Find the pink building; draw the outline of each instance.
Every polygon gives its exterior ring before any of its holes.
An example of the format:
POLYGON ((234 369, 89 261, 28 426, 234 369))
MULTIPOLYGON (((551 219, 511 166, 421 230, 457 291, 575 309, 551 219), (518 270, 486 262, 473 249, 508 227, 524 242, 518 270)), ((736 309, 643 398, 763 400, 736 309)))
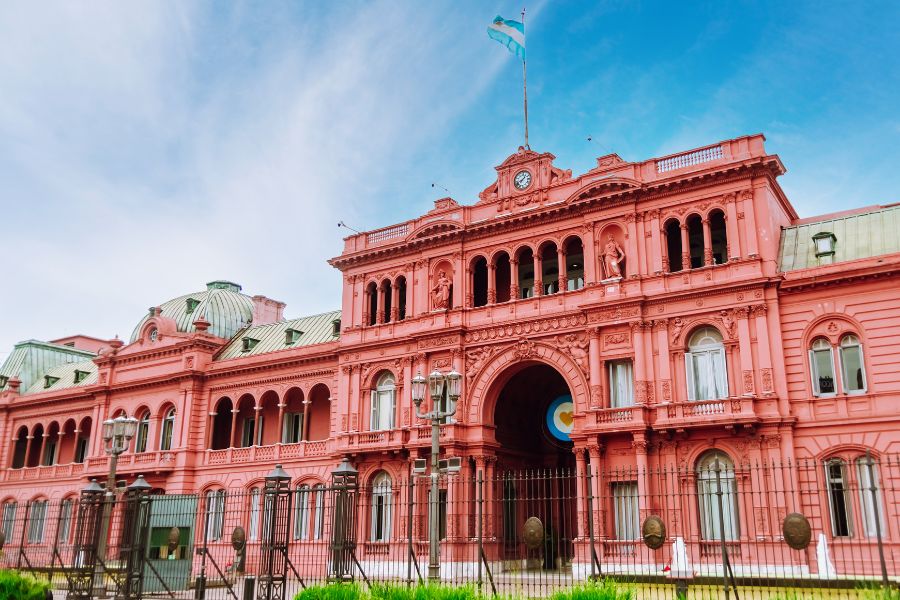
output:
MULTIPOLYGON (((155 306, 139 320, 129 341, 82 337, 18 344, 0 370, 0 502, 11 525, 17 505, 73 497, 92 478, 104 479, 108 464, 97 425, 121 413, 139 419, 138 435, 119 461, 119 477, 130 482, 139 473, 166 495, 252 488, 278 462, 303 486, 326 485, 341 457, 348 457, 375 496, 408 476, 412 460, 429 456, 430 428, 415 417, 409 382, 415 374, 455 369, 465 375, 455 417, 443 427, 441 442, 447 456, 461 458, 462 478, 480 471, 489 479, 524 468, 630 470, 639 476, 572 481, 574 499, 590 494, 600 502, 594 515, 609 562, 634 545, 634 525, 650 514, 677 515, 687 536, 714 540, 719 514, 705 504, 702 471, 718 459, 735 494, 725 495, 724 533, 737 552, 743 539, 778 544, 781 520, 790 512, 804 512, 828 543, 852 540, 872 552, 876 518, 887 541, 900 539, 897 503, 882 490, 870 498, 847 489, 888 488, 890 474, 865 469, 866 453, 879 461, 900 450, 900 356, 892 343, 900 331, 897 297, 900 206, 875 206, 800 220, 776 179, 786 171, 778 155, 766 154, 763 135, 751 135, 643 162, 628 162, 614 154, 599 157, 595 168, 577 176, 552 164, 555 156, 521 148, 496 168, 497 176, 471 205, 443 197, 430 212, 406 222, 348 237, 342 254, 329 261, 345 278, 340 311, 295 319, 284 318, 284 304, 223 281, 155 306), (777 474, 744 470, 743 465, 814 464, 777 474), (740 505, 756 477, 767 478, 754 505, 740 505), (694 475, 662 484, 661 474, 668 468, 694 475), (675 506, 679 493, 695 506, 675 506)), ((371 510, 360 525, 361 540, 386 543, 401 530, 401 515, 371 510)), ((457 507, 445 519, 448 539, 470 539, 473 517, 457 507)), ((576 544, 585 538, 583 514, 564 527, 576 544)), ((474 499, 469 487, 449 490, 457 501, 474 499)), ((812 550, 810 571, 824 569, 812 550)))

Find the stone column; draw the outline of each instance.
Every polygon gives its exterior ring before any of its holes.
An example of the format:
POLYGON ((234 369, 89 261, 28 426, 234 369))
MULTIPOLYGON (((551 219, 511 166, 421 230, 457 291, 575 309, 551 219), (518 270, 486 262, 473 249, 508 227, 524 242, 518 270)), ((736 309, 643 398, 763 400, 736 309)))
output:
POLYGON ((261 428, 260 430, 261 421, 260 419, 262 410, 262 406, 258 405, 254 407, 255 416, 254 421, 254 427, 253 440, 251 446, 258 446, 262 444, 260 444, 261 428))
POLYGON ((713 259, 710 223, 708 218, 703 218, 701 222, 702 223, 704 243, 704 265, 709 266, 713 264, 713 259))
POLYGON ((739 383, 740 394, 747 396, 753 396, 755 393, 754 376, 754 370, 748 318, 749 312, 749 308, 745 306, 734 309, 734 314, 737 318, 737 324, 741 374, 741 380, 739 383))
POLYGON ((303 407, 303 416, 301 436, 301 441, 309 441, 309 415, 310 411, 311 401, 308 397, 304 396, 304 400, 302 401, 303 407))
POLYGON ((662 259, 666 252, 662 248, 660 242, 660 233, 659 210, 654 209, 647 212, 647 218, 649 218, 649 224, 652 253, 651 254, 651 262, 650 269, 654 275, 658 275, 663 272, 662 259))
POLYGON ((510 291, 509 293, 511 302, 517 300, 519 296, 519 289, 518 285, 519 279, 519 263, 517 258, 512 258, 510 261, 510 270, 511 274, 510 291))
MULTIPOLYGON (((24 460, 23 467, 27 467, 29 466, 28 462, 31 454, 32 446, 34 440, 34 436, 29 432, 26 436, 26 447, 24 460)), ((40 464, 40 458, 39 456, 38 464, 40 464)))
POLYGON ((465 279, 467 288, 465 292, 465 308, 474 308, 474 270, 468 267, 465 270, 465 279))
POLYGON ((361 326, 366 327, 370 325, 370 315, 369 311, 370 307, 370 294, 367 287, 364 283, 363 293, 363 297, 362 318, 361 326))
POLYGON ((568 280, 567 276, 566 253, 563 247, 557 248, 558 272, 558 291, 563 292, 567 291, 567 284, 568 280))
POLYGON ((488 263, 487 268, 488 273, 487 276, 487 304, 495 304, 497 300, 496 285, 496 264, 492 261, 488 263))
POLYGON ((755 216, 754 193, 750 190, 745 190, 741 195, 741 211, 737 216, 739 220, 743 215, 746 223, 745 227, 747 246, 747 257, 754 258, 758 256, 758 241, 757 236, 758 232, 756 227, 755 216))
MULTIPOLYGON (((277 437, 278 443, 285 443, 284 434, 284 410, 286 406, 283 399, 277 404, 278 412, 277 437)), ((305 428, 305 418, 303 425, 305 428)))
POLYGON ((660 245, 658 246, 660 253, 662 265, 662 272, 666 273, 670 272, 669 266, 668 247, 668 236, 664 228, 659 228, 660 241, 660 245))
POLYGON ((589 458, 589 463, 588 468, 591 468, 591 490, 593 497, 593 507, 594 513, 593 518, 595 538, 599 539, 603 539, 605 530, 605 525, 602 519, 603 505, 605 499, 601 493, 603 489, 603 481, 602 483, 603 472, 601 467, 600 446, 596 444, 589 444, 587 447, 589 458))
POLYGON ((660 400, 663 402, 672 402, 673 400, 668 330, 668 319, 660 319, 653 322, 657 337, 658 359, 657 377, 660 384, 660 400))
POLYGON ((46 443, 49 436, 48 432, 46 430, 42 433, 40 447, 38 458, 38 466, 44 466, 45 460, 46 443))
POLYGON ((647 404, 647 385, 643 330, 644 326, 644 322, 638 321, 631 323, 632 344, 634 351, 634 399, 636 404, 647 404))
POLYGON ((602 407, 602 387, 603 375, 600 362, 601 346, 600 331, 600 327, 592 327, 589 332, 589 370, 591 386, 590 391, 590 398, 591 408, 598 408, 602 407))
POLYGON ((632 445, 635 452, 636 464, 636 475, 638 490, 638 502, 640 518, 639 521, 643 522, 644 518, 648 515, 651 508, 650 496, 647 482, 648 460, 648 443, 644 433, 634 433, 634 437, 632 445))
POLYGON ((738 223, 736 203, 736 194, 730 193, 723 197, 726 207, 726 215, 727 255, 730 260, 739 260, 742 255, 741 250, 740 235, 738 227, 738 223))
POLYGON ((537 297, 543 295, 542 268, 542 260, 538 251, 533 254, 534 274, 534 296, 537 297))
POLYGON ((581 540, 587 538, 587 520, 586 515, 587 505, 587 492, 585 488, 586 468, 584 453, 584 449, 576 446, 573 450, 575 455, 576 467, 575 474, 576 484, 577 524, 576 540, 581 540))
POLYGON ((597 275, 597 254, 595 244, 593 224, 588 224, 584 229, 583 249, 584 261, 585 286, 597 283, 600 279, 597 275))
POLYGON ((391 289, 392 297, 391 305, 390 318, 391 322, 396 322, 399 318, 399 287, 395 281, 392 285, 391 289))
POLYGON ((623 278, 632 277, 637 277, 640 272, 640 263, 641 259, 638 246, 639 242, 636 227, 636 222, 637 216, 634 212, 626 215, 627 234, 626 247, 626 266, 627 274, 624 269, 622 274, 623 278))
POLYGON ((401 426, 409 427, 411 425, 413 405, 412 398, 412 387, 411 383, 413 376, 413 357, 407 357, 403 362, 403 381, 404 381, 402 397, 400 401, 400 408, 399 410, 402 420, 401 426))
POLYGON ((768 330, 767 309, 766 305, 756 305, 752 307, 751 312, 754 317, 756 330, 757 344, 757 357, 759 361, 762 393, 766 395, 774 394, 774 385, 770 343, 768 330))
POLYGON ((384 299, 385 291, 382 283, 376 284, 376 296, 377 300, 376 317, 376 324, 381 324, 385 323, 385 312, 384 299))
POLYGON ((234 448, 238 447, 236 442, 238 438, 237 429, 237 419, 239 412, 237 405, 233 405, 232 411, 231 430, 231 434, 230 447, 234 448))
POLYGON ((682 247, 682 270, 689 270, 691 267, 691 263, 690 246, 688 232, 688 228, 686 223, 680 224, 682 247))

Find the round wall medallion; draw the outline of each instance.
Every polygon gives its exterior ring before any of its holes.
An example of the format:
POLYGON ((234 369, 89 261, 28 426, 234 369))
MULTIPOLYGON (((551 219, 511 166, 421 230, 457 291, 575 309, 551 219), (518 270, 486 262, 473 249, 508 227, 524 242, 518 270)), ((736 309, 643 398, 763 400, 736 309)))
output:
POLYGON ((642 526, 642 537, 646 546, 654 550, 659 549, 664 544, 666 536, 666 528, 664 523, 660 516, 652 515, 646 518, 642 526))
POLYGON ((809 521, 803 514, 794 512, 789 514, 785 517, 782 525, 782 529, 784 540, 790 548, 797 550, 801 550, 807 548, 811 541, 811 527, 809 521))
POLYGON ((533 550, 539 548, 544 542, 544 528, 541 520, 537 517, 532 516, 526 520, 523 526, 523 539, 527 548, 533 550))
POLYGON ((179 545, 180 539, 180 531, 178 527, 173 526, 170 530, 168 536, 167 544, 169 552, 173 552, 179 545))
POLYGON ((246 534, 244 530, 241 526, 236 526, 233 531, 231 538, 231 542, 232 546, 236 551, 240 551, 244 548, 246 541, 246 534))
POLYGON ((547 410, 546 421, 549 433, 556 439, 563 442, 567 442, 571 441, 570 434, 573 430, 574 416, 574 407, 571 395, 567 394, 558 397, 550 404, 547 410))

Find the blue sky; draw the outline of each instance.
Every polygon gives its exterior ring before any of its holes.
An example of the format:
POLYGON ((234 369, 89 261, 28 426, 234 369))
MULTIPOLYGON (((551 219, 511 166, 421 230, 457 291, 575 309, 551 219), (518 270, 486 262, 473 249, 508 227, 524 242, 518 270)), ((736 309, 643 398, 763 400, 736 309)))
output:
MULTIPOLYGON (((522 142, 520 65, 484 32, 493 16, 517 17, 520 2, 469 2, 49 3, 6 3, 0 21, 0 244, 6 290, 0 297, 0 357, 22 338, 48 339, 76 333, 126 337, 147 308, 221 278, 243 283, 245 291, 287 301, 289 317, 332 309, 340 304, 340 275, 324 262, 342 249, 338 219, 361 229, 376 228, 423 213, 442 192, 430 186, 439 181, 458 201, 470 204, 492 179, 495 167, 522 142)), ((582 173, 609 150, 636 161, 749 133, 765 132, 769 151, 779 154, 789 170, 781 182, 801 216, 900 200, 900 35, 900 3, 764 3, 545 2, 527 6, 531 147, 556 154, 558 166, 582 173)))

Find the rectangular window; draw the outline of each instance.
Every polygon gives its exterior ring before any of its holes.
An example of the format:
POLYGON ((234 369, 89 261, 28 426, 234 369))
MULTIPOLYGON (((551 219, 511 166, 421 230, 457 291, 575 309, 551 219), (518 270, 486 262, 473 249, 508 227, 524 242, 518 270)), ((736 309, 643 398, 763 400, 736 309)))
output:
POLYGON ((869 538, 877 538, 879 526, 884 538, 887 529, 885 525, 881 503, 881 493, 878 472, 878 465, 873 460, 871 465, 866 457, 862 457, 857 460, 857 471, 859 484, 860 502, 863 531, 864 535, 869 538))
POLYGON ((394 396, 394 389, 372 391, 371 430, 375 431, 380 430, 387 430, 393 428, 394 396))
POLYGON ((174 425, 174 418, 167 417, 163 420, 161 437, 160 440, 160 450, 166 451, 171 449, 174 425))
POLYGON ((439 539, 445 540, 447 536, 448 501, 448 491, 445 489, 440 489, 438 498, 439 508, 439 539))
POLYGON ((831 346, 821 349, 815 349, 810 351, 810 359, 813 389, 815 395, 826 395, 835 393, 835 385, 833 361, 833 356, 831 346))
POLYGON ((309 517, 309 509, 310 495, 308 485, 303 485, 297 489, 294 531, 294 539, 307 539, 308 535, 309 517))
POLYGON ((257 540, 259 536, 260 504, 260 488, 252 488, 250 496, 249 525, 249 540, 257 540))
POLYGON ((856 346, 841 347, 839 352, 842 368, 843 386, 845 391, 849 393, 860 392, 866 392, 866 385, 864 369, 862 358, 861 346, 855 345, 856 346))
POLYGON ((57 444, 56 439, 52 440, 48 438, 45 448, 43 460, 43 466, 50 466, 56 463, 56 456, 57 444))
POLYGON ((58 531, 58 542, 63 543, 68 542, 70 535, 74 501, 71 499, 66 499, 61 503, 58 531))
POLYGON ((843 461, 833 459, 825 464, 826 477, 828 492, 832 531, 833 537, 851 537, 850 501, 846 483, 846 470, 843 461))
POLYGON ((28 543, 35 544, 43 543, 47 506, 47 500, 42 501, 36 501, 32 503, 29 512, 28 543))
POLYGON ((618 360, 609 363, 609 374, 610 406, 614 408, 632 406, 634 405, 633 389, 633 369, 631 360, 618 360))
POLYGON ((389 541, 391 522, 391 508, 390 503, 391 493, 384 491, 376 491, 372 497, 373 504, 372 509, 372 541, 379 542, 384 542, 389 541))
POLYGON ((83 463, 86 457, 87 453, 88 446, 88 442, 87 438, 79 437, 76 443, 75 453, 73 462, 78 463, 83 463))
POLYGON ((638 540, 640 535, 638 489, 637 482, 615 482, 611 484, 614 507, 614 516, 616 539, 621 540, 638 540))
POLYGON ((207 502, 206 521, 208 539, 212 541, 219 540, 222 536, 224 523, 225 503, 226 498, 224 490, 208 491, 206 497, 207 502))
POLYGON ((0 529, 8 542, 12 540, 12 536, 14 529, 15 520, 17 509, 17 504, 14 502, 8 502, 3 505, 2 522, 0 525, 0 529))
POLYGON ((687 373, 689 400, 696 401, 710 400, 726 398, 728 394, 726 368, 723 348, 716 349, 693 352, 685 354, 685 361, 687 373))
POLYGON ((737 499, 733 471, 722 473, 718 482, 711 470, 707 469, 700 474, 698 481, 698 500, 700 515, 701 534, 703 540, 722 540, 724 526, 724 540, 731 541, 738 539, 737 499), (721 509, 718 493, 721 485, 721 509))
POLYGON ((253 445, 256 420, 252 417, 244 418, 241 440, 241 447, 249 447, 253 445))
POLYGON ((323 534, 324 526, 324 509, 325 495, 324 486, 320 485, 315 488, 315 503, 314 526, 314 539, 321 539, 323 534))
POLYGON ((303 422, 303 413, 285 413, 284 420, 282 443, 288 444, 291 443, 297 443, 301 441, 303 422))

